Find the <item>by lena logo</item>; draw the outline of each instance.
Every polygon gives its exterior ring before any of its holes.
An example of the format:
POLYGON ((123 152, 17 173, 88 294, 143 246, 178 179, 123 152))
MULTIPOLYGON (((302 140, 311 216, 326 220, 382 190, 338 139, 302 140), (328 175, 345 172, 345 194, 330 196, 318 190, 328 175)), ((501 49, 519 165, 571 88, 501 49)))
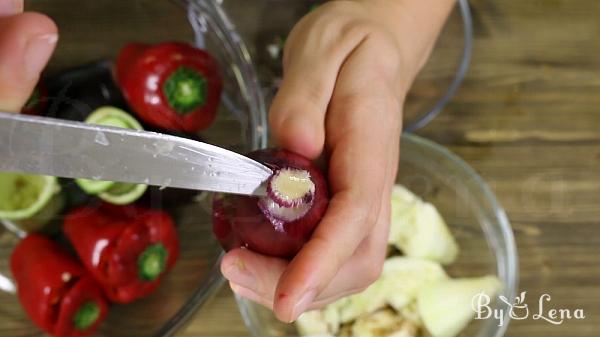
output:
POLYGON ((565 309, 547 308, 548 304, 551 300, 550 294, 543 294, 539 299, 537 308, 537 312, 530 311, 529 305, 525 303, 526 297, 525 291, 515 298, 514 302, 509 301, 505 296, 499 296, 499 300, 506 304, 508 309, 491 308, 491 298, 483 292, 475 295, 472 300, 472 307, 476 314, 475 318, 480 320, 492 318, 498 320, 498 326, 504 325, 504 319, 507 309, 509 318, 516 320, 524 320, 530 317, 534 320, 543 320, 551 324, 558 325, 562 324, 566 320, 574 319, 579 320, 585 319, 585 315, 583 309, 574 309, 576 310, 565 309))

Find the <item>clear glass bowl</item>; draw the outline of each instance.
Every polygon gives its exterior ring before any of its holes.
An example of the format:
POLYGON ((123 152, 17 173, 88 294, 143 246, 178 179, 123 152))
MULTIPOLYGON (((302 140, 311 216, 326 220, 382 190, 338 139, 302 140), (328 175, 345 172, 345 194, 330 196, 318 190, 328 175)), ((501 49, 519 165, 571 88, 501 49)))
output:
MULTIPOLYGON (((459 0, 456 8, 449 18, 427 63, 415 81, 408 95, 404 108, 404 127, 406 131, 413 131, 424 126, 438 115, 455 94, 463 80, 470 64, 472 48, 473 32, 471 14, 467 0, 459 0)), ((282 71, 280 62, 282 42, 298 20, 311 10, 313 5, 324 2, 320 0, 252 0, 252 6, 248 6, 248 0, 223 0, 223 5, 248 44, 252 55, 256 62, 262 85, 268 102, 275 93, 282 71), (279 49, 279 57, 274 57, 271 53, 279 49)))
MULTIPOLYGON (((515 297, 518 275, 517 253, 512 230, 504 211, 489 188, 473 169, 458 157, 442 147, 427 140, 411 134, 405 134, 402 139, 401 148, 401 157, 397 181, 437 207, 457 239, 461 252, 457 261, 448 270, 450 275, 456 277, 472 277, 494 274, 504 283, 503 295, 510 299, 515 297)), ((238 305, 252 337, 298 337, 293 325, 280 323, 270 311, 257 304, 238 297, 238 305)), ((473 321, 461 336, 487 337, 502 337, 508 326, 508 311, 505 304, 497 300, 492 308, 505 310, 504 326, 498 326, 495 320, 473 321)))
MULTIPOLYGON (((170 40, 193 42, 204 45, 219 61, 224 80, 224 94, 217 121, 209 128, 198 135, 204 141, 241 152, 264 147, 267 141, 265 111, 254 68, 250 63, 246 49, 216 2, 200 0, 171 2, 167 1, 117 1, 39 0, 26 3, 27 10, 44 12, 58 23, 61 34, 58 48, 45 73, 45 77, 51 89, 49 114, 82 119, 98 104, 111 100, 114 89, 110 77, 111 62, 124 44, 132 41, 154 43, 170 40), (82 79, 102 74, 98 83, 80 90, 73 90, 82 79)), ((94 336, 103 337, 129 337, 170 336, 185 322, 187 318, 213 294, 223 282, 218 267, 223 250, 213 237, 210 207, 202 194, 191 191, 152 188, 146 197, 156 206, 162 206, 174 215, 181 242, 181 256, 175 268, 166 278, 156 293, 147 298, 129 305, 112 306, 108 319, 94 336)), ((46 336, 29 321, 15 296, 8 260, 19 234, 0 227, 0 337, 46 336)), ((74 188, 72 183, 63 182, 63 191, 74 188)))

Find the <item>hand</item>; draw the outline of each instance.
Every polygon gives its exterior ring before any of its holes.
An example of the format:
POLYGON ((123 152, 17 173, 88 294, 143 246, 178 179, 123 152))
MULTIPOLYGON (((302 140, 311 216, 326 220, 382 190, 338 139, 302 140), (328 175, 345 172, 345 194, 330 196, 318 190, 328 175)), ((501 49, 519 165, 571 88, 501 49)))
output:
POLYGON ((406 92, 428 55, 453 2, 433 0, 356 0, 329 2, 302 19, 296 26, 288 39, 284 54, 284 81, 270 109, 270 124, 276 140, 282 147, 315 159, 325 150, 329 159, 329 180, 332 198, 327 212, 310 240, 293 260, 289 261, 263 256, 244 249, 234 250, 225 255, 221 270, 236 293, 273 309, 279 320, 292 322, 304 311, 321 307, 337 299, 363 290, 378 278, 385 258, 390 217, 390 193, 396 177, 402 121, 401 110, 406 92))
POLYGON ((31 94, 39 79, 40 74, 55 48, 58 38, 56 25, 47 17, 36 13, 23 13, 23 0, 0 0, 0 111, 19 112, 31 94))

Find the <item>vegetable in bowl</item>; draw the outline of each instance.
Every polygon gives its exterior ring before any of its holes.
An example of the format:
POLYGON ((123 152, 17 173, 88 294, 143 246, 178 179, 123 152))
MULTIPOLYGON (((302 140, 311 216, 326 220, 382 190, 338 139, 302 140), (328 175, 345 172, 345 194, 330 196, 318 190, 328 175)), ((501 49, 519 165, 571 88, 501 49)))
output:
POLYGON ((418 337, 428 335, 435 337, 455 337, 465 328, 474 316, 471 302, 474 296, 483 292, 491 298, 500 291, 502 286, 499 280, 494 276, 454 279, 448 276, 443 267, 454 262, 459 252, 458 246, 445 222, 434 206, 422 200, 401 185, 395 185, 392 196, 392 218, 389 243, 397 253, 393 253, 386 259, 380 278, 363 292, 339 300, 322 309, 305 313, 297 320, 296 325, 299 335, 309 337, 418 337))
POLYGON ((64 196, 62 192, 57 178, 53 177, 6 172, 0 172, 0 220, 4 222, 8 222, 18 230, 29 231, 36 231, 45 228, 57 214, 61 212, 65 203, 64 196))
MULTIPOLYGON (((79 179, 75 179, 76 182, 82 190, 91 195, 96 195, 101 199, 106 202, 118 205, 125 205, 133 203, 143 195, 149 186, 142 184, 133 184, 99 180, 79 179)), ((104 106, 97 109, 88 116, 85 122, 91 124, 136 130, 143 130, 142 125, 133 117, 126 112, 118 108, 110 106, 104 106)), ((104 141, 101 136, 96 141, 101 143, 104 141)))
MULTIPOLYGON (((59 178, 12 173, 0 173, 0 219, 9 230, 6 235, 17 234, 10 241, 16 243, 11 264, 18 302, 34 325, 55 337, 82 337, 94 334, 105 319, 109 310, 123 310, 112 305, 131 304, 152 297, 164 282, 180 257, 179 226, 184 227, 179 212, 181 203, 192 205, 192 199, 200 192, 188 193, 170 189, 168 196, 177 196, 166 202, 162 200, 166 195, 162 190, 150 190, 146 184, 132 184, 110 181, 59 178)), ((45 79, 52 96, 66 95, 70 98, 59 98, 44 111, 35 112, 38 114, 116 128, 135 130, 148 129, 191 139, 203 137, 187 127, 181 130, 155 129, 138 114, 128 114, 131 108, 112 77, 112 62, 105 61, 70 69, 45 79)), ((207 128, 214 118, 220 101, 220 80, 217 69, 210 70, 212 88, 208 88, 207 104, 203 128, 207 128)), ((172 51, 176 52, 185 49, 194 54, 201 54, 206 62, 213 60, 208 53, 182 43, 170 43, 179 47, 172 51)), ((98 131, 95 142, 109 148, 110 143, 98 131)), ((218 258, 218 245, 214 241, 211 248, 218 258)), ((99 334, 111 327, 100 327, 99 334)), ((130 74, 132 69, 125 69, 125 77, 130 74)), ((199 122, 195 118, 190 124, 199 122)))
POLYGON ((214 121, 220 101, 220 97, 223 85, 217 62, 210 54, 202 50, 183 43, 173 42, 166 42, 155 45, 149 45, 134 43, 130 43, 123 48, 118 56, 116 69, 117 79, 129 104, 141 119, 154 126, 173 131, 180 131, 191 133, 205 129, 214 121))
POLYGON ((11 256, 10 263, 12 272, 18 287, 18 294, 19 300, 33 322, 43 330, 57 337, 71 337, 88 335, 93 333, 106 316, 108 311, 108 304, 99 286, 90 274, 76 258, 70 255, 68 251, 57 243, 41 235, 29 235, 18 244, 11 256))
POLYGON ((74 248, 79 258, 103 288, 107 298, 116 303, 128 303, 147 296, 156 290, 164 276, 175 264, 179 255, 179 241, 172 218, 166 212, 134 206, 116 206, 104 204, 95 208, 85 207, 72 210, 65 218, 64 232, 74 248))

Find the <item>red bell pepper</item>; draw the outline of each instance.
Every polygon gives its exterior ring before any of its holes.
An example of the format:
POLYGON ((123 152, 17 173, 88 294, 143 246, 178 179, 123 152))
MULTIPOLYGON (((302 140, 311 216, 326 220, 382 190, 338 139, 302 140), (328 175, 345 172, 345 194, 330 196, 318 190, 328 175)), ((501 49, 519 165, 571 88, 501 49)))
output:
POLYGON ((117 60, 117 79, 129 104, 142 120, 154 126, 173 131, 180 131, 192 133, 208 127, 215 118, 220 100, 223 85, 217 61, 207 52, 183 43, 168 42, 152 46, 134 43, 126 45, 121 51, 117 60))
POLYGON ((148 295, 158 287, 164 275, 174 266, 179 254, 179 242, 173 221, 169 215, 162 211, 142 208, 135 206, 119 206, 104 204, 97 208, 81 208, 71 211, 65 218, 64 231, 83 263, 101 285, 110 301, 120 303, 128 303, 148 295))
POLYGON ((31 95, 25 105, 21 111, 22 114, 31 115, 42 115, 48 103, 48 91, 44 83, 40 81, 33 91, 31 95))
POLYGON ((19 300, 33 322, 43 330, 57 337, 82 337, 92 334, 104 319, 108 310, 108 306, 101 289, 93 278, 77 260, 56 243, 40 235, 29 235, 18 244, 11 256, 11 269, 17 285, 19 300))

